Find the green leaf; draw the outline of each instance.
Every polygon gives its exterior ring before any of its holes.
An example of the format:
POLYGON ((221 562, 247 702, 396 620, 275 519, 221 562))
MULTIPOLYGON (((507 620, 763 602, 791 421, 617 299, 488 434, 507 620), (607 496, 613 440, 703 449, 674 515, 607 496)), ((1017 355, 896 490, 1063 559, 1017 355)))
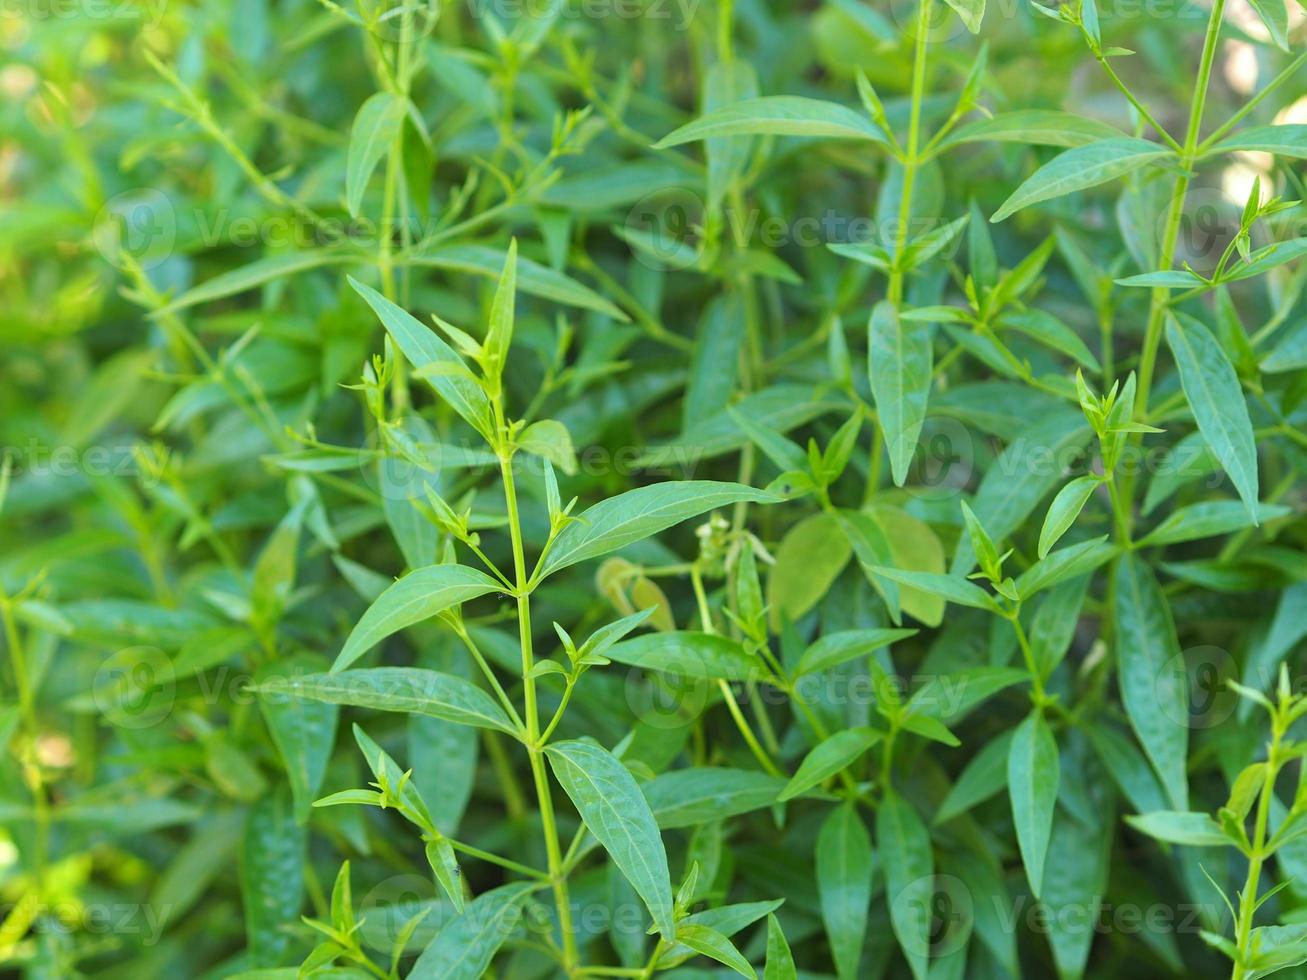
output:
POLYGON ((1037 709, 1014 731, 1007 762, 1008 788, 1018 843, 1032 893, 1039 899, 1058 789, 1060 767, 1057 745, 1041 712, 1037 709))
POLYGON ((456 912, 460 914, 464 912, 465 906, 461 873, 454 850, 447 838, 441 838, 427 841, 424 850, 426 859, 438 884, 449 899, 456 912))
POLYGON ((492 440, 493 432, 489 399, 480 384, 469 375, 462 358, 430 329, 379 293, 351 277, 347 277, 350 284, 374 311, 395 343, 416 370, 425 371, 424 376, 441 397, 466 421, 487 440, 492 440), (431 371, 435 368, 451 369, 446 371, 431 371))
POLYGON ((1027 109, 1010 112, 998 113, 991 117, 973 122, 958 128, 939 143, 942 149, 965 143, 983 141, 1017 142, 1027 144, 1075 147, 1123 136, 1119 130, 1097 120, 1058 110, 1027 109))
POLYGON ((1087 728, 1087 735, 1092 746, 1120 791, 1137 812, 1144 813, 1165 808, 1166 802, 1162 788, 1148 762, 1128 737, 1109 724, 1087 728))
POLYGON ((852 556, 852 547, 837 518, 830 513, 822 512, 804 518, 788 530, 776 550, 775 561, 767 581, 767 597, 773 629, 778 629, 784 617, 796 621, 815 607, 822 599, 852 556))
POLYGON ((936 811, 933 821, 934 825, 940 825, 964 813, 1003 790, 1007 783, 1009 749, 1012 741, 1013 733, 1008 731, 999 737, 986 742, 976 753, 963 769, 936 811))
MULTIPOLYGON (((339 711, 334 705, 309 702, 299 699, 260 698, 259 707, 285 767, 292 795, 297 823, 304 824, 308 818, 312 802, 320 790, 334 743, 339 711)), ((254 677, 256 689, 274 678, 292 678, 325 665, 319 657, 306 654, 273 662, 260 669, 254 677)))
POLYGON ((1158 811, 1141 815, 1126 815, 1125 820, 1135 829, 1161 841, 1189 846, 1207 847, 1214 846, 1230 846, 1231 843, 1214 819, 1204 813, 1181 811, 1158 811))
POLYGON ((462 914, 449 920, 440 930, 422 952, 407 975, 408 980, 478 980, 485 975, 495 954, 522 921, 522 905, 537 886, 531 883, 516 882, 487 891, 468 904, 462 914))
POLYGON ((666 853, 652 810, 631 774, 621 762, 605 750, 590 742, 573 740, 552 743, 545 750, 557 779, 577 809, 586 825, 641 897, 651 913, 655 925, 665 940, 671 942, 676 931, 672 916, 672 895, 666 853))
POLYGON ((1192 504, 1176 510, 1145 536, 1136 542, 1137 547, 1161 546, 1223 535, 1287 515, 1292 512, 1288 506, 1256 503, 1251 513, 1245 504, 1232 500, 1216 500, 1192 504))
POLYGON ((1053 587, 1039 604, 1029 628, 1029 637, 1034 659, 1041 678, 1048 678, 1064 658, 1072 643, 1079 623, 1091 576, 1085 573, 1077 577, 1070 577, 1053 587))
POLYGON ((245 921, 248 961, 253 966, 275 966, 282 962, 291 945, 291 935, 286 929, 297 922, 303 900, 307 836, 305 827, 297 823, 289 794, 281 791, 266 795, 250 808, 241 845, 239 872, 240 889, 245 921))
POLYGON ((1222 282, 1235 282, 1256 277, 1307 254, 1307 238, 1298 238, 1291 240, 1271 243, 1250 253, 1246 260, 1233 266, 1223 278, 1222 282))
POLYGON ((740 975, 756 980, 756 973, 748 962, 730 940, 719 932, 707 926, 695 924, 682 924, 677 928, 676 941, 699 953, 725 965, 740 975))
POLYGON ((1124 137, 1117 137, 1075 147, 1064 152, 1040 168, 1017 188, 991 218, 993 222, 1000 222, 1017 211, 1034 204, 1104 183, 1172 155, 1167 148, 1143 139, 1124 137))
POLYGON ((1016 579, 1016 590, 1023 600, 1045 589, 1092 571, 1113 558, 1119 550, 1117 545, 1110 542, 1103 536, 1057 550, 1038 561, 1016 579))
POLYGON ((482 345, 486 360, 488 374, 498 379, 506 361, 514 333, 517 269, 517 241, 513 238, 505 259, 490 309, 485 339, 482 345))
POLYGON ((1115 284, 1127 287, 1189 289, 1202 285, 1203 281, 1196 274, 1182 270, 1159 270, 1151 272, 1116 279, 1115 284))
POLYGON ((806 471, 808 467, 807 455, 799 446, 778 432, 751 418, 746 412, 731 407, 726 410, 730 417, 748 437, 782 471, 806 471))
POLYGON ((1307 159, 1307 124, 1266 125, 1250 127, 1224 138, 1208 151, 1208 155, 1232 152, 1263 152, 1290 158, 1307 159))
POLYGON ((809 752, 777 799, 786 801, 805 792, 845 769, 860 757, 882 737, 882 732, 869 728, 854 728, 837 732, 824 740, 809 752))
POLYGON ((759 658, 745 651, 740 643, 725 636, 691 631, 650 633, 618 643, 608 648, 604 655, 615 661, 632 666, 688 677, 744 681, 761 679, 766 673, 759 658))
POLYGON ((1052 547, 1073 524, 1094 490, 1103 482, 1094 475, 1080 477, 1066 484, 1053 499, 1045 518, 1040 534, 1038 545, 1038 554, 1041 559, 1045 558, 1052 547))
MULTIPOLYGON (((1042 900, 1048 911, 1048 940, 1059 977, 1073 980, 1083 976, 1096 936, 1096 930, 1084 927, 1083 911, 1100 908, 1108 880, 1109 857, 1114 836, 1109 819, 1103 819, 1100 827, 1092 827, 1060 810, 1056 815, 1043 881, 1042 900)), ((1181 964, 1177 961, 1175 968, 1181 971, 1181 964)))
POLYGON ((797 980, 797 972, 790 948, 779 923, 774 914, 768 914, 766 966, 764 972, 764 980, 797 980))
POLYGON ((743 501, 769 504, 775 500, 771 494, 739 484, 709 481, 684 481, 663 483, 637 488, 600 502, 583 512, 559 534, 539 568, 538 578, 542 578, 570 565, 620 549, 703 513, 743 501))
POLYGON ((1118 677, 1126 713, 1173 806, 1187 809, 1187 761, 1189 702, 1185 670, 1169 606, 1151 571, 1131 552, 1117 560, 1115 581, 1114 630, 1117 646, 1118 677))
POLYGON ((517 436, 515 441, 519 448, 547 460, 567 475, 574 475, 577 471, 577 461, 574 446, 570 433, 564 424, 554 419, 541 419, 531 424, 517 436))
POLYGON ((876 628, 870 629, 848 630, 825 634, 807 648, 803 653, 793 672, 794 677, 827 670, 849 661, 869 654, 883 647, 915 635, 919 631, 912 629, 898 629, 876 628))
POLYGON ((856 979, 866 932, 874 869, 871 839, 854 802, 848 801, 832 810, 818 832, 816 846, 816 878, 822 918, 840 980, 856 979))
POLYGON ((1288 37, 1289 27, 1289 14, 1285 0, 1249 0, 1249 4, 1257 14, 1269 32, 1273 43, 1283 51, 1290 52, 1288 37))
POLYGON ((218 275, 187 291, 155 311, 151 316, 158 318, 193 306, 238 294, 279 279, 313 269, 330 265, 358 261, 356 256, 327 249, 281 253, 267 256, 218 275))
POLYGON ((970 33, 975 34, 979 33, 985 9, 985 0, 945 0, 948 4, 959 16, 970 33))
POLYGON ((1184 392, 1203 438, 1232 481, 1255 524, 1258 493, 1257 449, 1250 418, 1237 375, 1219 343, 1200 321, 1181 313, 1168 318, 1166 329, 1167 340, 1177 364, 1184 392))
POLYGON ((927 980, 935 887, 933 854, 928 830, 912 805, 891 790, 886 793, 877 812, 876 837, 885 878, 885 887, 892 927, 915 980, 927 980))
POLYGON ((445 609, 493 591, 503 590, 504 586, 479 570, 459 565, 430 565, 405 575, 387 588, 366 611, 352 630, 331 669, 335 672, 343 670, 383 639, 400 630, 428 619, 445 609))
POLYGON ((1097 358, 1075 331, 1058 319, 1045 311, 1033 309, 1017 312, 1007 312, 1000 317, 999 324, 1002 328, 1010 328, 1025 334, 1054 351, 1068 355, 1089 370, 1097 372, 1101 369, 1097 358))
MULTIPOLYGON (((564 305, 598 312, 624 323, 630 319, 622 310, 600 294, 560 271, 541 264, 525 256, 518 256, 516 262, 516 288, 524 293, 564 305)), ((454 270, 496 280, 500 278, 508 257, 506 251, 488 246, 458 243, 428 248, 409 255, 396 258, 396 264, 454 270)))
POLYGON ((657 150, 712 137, 748 135, 779 135, 862 140, 888 145, 885 134, 863 115, 841 104, 798 96, 768 96, 738 102, 718 108, 679 128, 653 145, 657 150))
POLYGON ((428 715, 456 723, 501 731, 516 736, 516 731, 500 706, 484 691, 460 677, 421 668, 380 667, 349 671, 273 677, 252 689, 264 699, 278 700, 288 697, 402 713, 428 715))
POLYGON ((949 602, 969 607, 995 611, 997 607, 994 599, 981 588, 968 580, 949 575, 909 571, 884 567, 873 567, 871 571, 901 584, 941 597, 949 602))
POLYGON ((764 808, 775 802, 787 781, 760 771, 711 767, 698 767, 662 773, 640 787, 660 829, 674 829, 692 826, 716 819, 723 819, 764 808))
POLYGON ((348 210, 357 219, 363 194, 368 181, 379 162, 394 144, 400 132, 407 110, 407 102, 389 92, 377 92, 366 100, 356 113, 351 130, 346 161, 346 195, 348 210))
POLYGON ((905 483, 925 417, 931 383, 933 359, 930 330, 927 325, 904 323, 893 305, 882 300, 874 308, 868 325, 868 367, 879 424, 884 435, 894 481, 899 487, 905 483))

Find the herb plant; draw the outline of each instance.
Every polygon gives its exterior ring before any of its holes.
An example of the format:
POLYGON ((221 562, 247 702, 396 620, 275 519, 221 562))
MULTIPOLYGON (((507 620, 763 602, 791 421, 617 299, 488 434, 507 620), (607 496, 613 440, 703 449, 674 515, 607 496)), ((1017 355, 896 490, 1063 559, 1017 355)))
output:
POLYGON ((6 658, 0 712, 0 960, 25 977, 380 978, 880 978, 1307 976, 1307 697, 1300 682, 1307 628, 1307 386, 1304 12, 1282 0, 1169 4, 665 0, 257 0, 189 5, 146 2, 6 7, 2 41, 0 432, 0 621, 6 658))

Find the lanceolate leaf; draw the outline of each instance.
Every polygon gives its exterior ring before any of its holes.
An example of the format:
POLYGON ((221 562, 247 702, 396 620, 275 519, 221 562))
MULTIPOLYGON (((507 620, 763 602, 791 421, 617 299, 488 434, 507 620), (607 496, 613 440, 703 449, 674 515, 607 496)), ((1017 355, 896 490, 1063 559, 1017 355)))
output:
POLYGON ((969 31, 973 34, 979 33, 985 9, 985 0, 947 0, 948 4, 956 11, 969 31))
POLYGON ((1186 673, 1169 606, 1151 571, 1134 555, 1125 555, 1117 562, 1115 576, 1114 634, 1116 638, 1118 673, 1121 694, 1130 723, 1175 808, 1187 809, 1188 795, 1186 768, 1189 710, 1186 673))
POLYGON ((929 325, 904 322, 892 304, 882 300, 873 310, 868 329, 868 368, 880 426, 884 435, 894 482, 901 487, 905 482, 925 417, 932 371, 932 351, 929 325))
POLYGON ((934 861, 928 829, 910 803, 891 790, 882 801, 877 814, 876 831, 878 851, 885 876, 885 888, 893 930, 915 980, 925 980, 928 971, 933 899, 935 894, 934 861))
POLYGON ((886 139, 882 131, 860 113, 837 103, 795 96, 767 96, 723 106, 676 130, 654 145, 658 149, 713 137, 748 135, 781 135, 862 140, 885 144, 886 139))
POLYGON ((522 921, 522 906, 537 885, 518 882, 499 887, 480 895, 467 906, 462 914, 449 920, 420 955, 407 976, 409 980, 478 980, 485 975, 493 956, 522 921))
POLYGON ((503 589, 503 585, 478 570, 459 565, 431 565, 412 572, 389 586, 365 612, 353 629, 332 667, 333 672, 343 670, 384 638, 404 628, 423 621, 450 607, 493 591, 503 589))
MULTIPOLYGON (((524 256, 518 256, 516 286, 521 292, 568 306, 598 311, 623 322, 630 319, 621 309, 598 293, 567 275, 524 256)), ((455 270, 497 280, 505 266, 506 252, 488 246, 452 243, 425 250, 402 260, 405 264, 455 270)))
POLYGON ((307 832, 295 819, 289 793, 277 792, 266 796, 252 807, 247 818, 239 865, 240 886, 251 965, 266 967, 279 965, 292 941, 286 928, 296 922, 303 899, 307 832))
POLYGON ((586 825, 641 897, 648 908, 658 931, 670 942, 675 933, 672 912, 672 895, 666 854, 654 815, 630 772, 611 754, 593 743, 581 741, 562 741, 551 744, 546 751, 556 778, 576 807, 586 825))
POLYGON ((466 366, 458 354, 429 328, 376 291, 350 277, 348 282, 364 299, 378 316, 389 335, 415 369, 428 369, 435 366, 453 369, 448 373, 427 374, 428 382, 454 410, 477 431, 487 438, 492 437, 489 401, 484 391, 474 378, 465 375, 466 366))
POLYGON ((1258 492, 1257 449, 1247 408, 1237 376, 1219 343, 1201 322, 1183 313, 1168 319, 1166 330, 1168 343, 1176 360, 1185 394, 1200 430, 1209 447, 1233 482, 1255 523, 1258 492))
POLYGON ((1073 147, 1123 136, 1120 131, 1097 120, 1057 110, 1026 109, 1002 113, 961 126, 943 140, 941 147, 976 141, 1002 141, 1073 147))
POLYGON ((816 786, 831 776, 843 770, 856 760, 881 738, 882 733, 870 728, 857 728, 837 732, 816 746, 805 758, 779 797, 782 802, 799 795, 816 786))
POLYGON ((816 877, 823 922, 829 939, 838 977, 844 980, 856 977, 867 930, 868 909, 871 897, 874 868, 871 839, 855 804, 847 802, 832 810, 819 831, 816 846, 816 877))
MULTIPOLYGON (((335 705, 296 699, 260 698, 259 706, 284 764, 294 803, 296 818, 299 823, 306 822, 312 802, 321 786, 334 743, 339 712, 335 705)), ((306 671, 321 669, 325 664, 316 657, 307 655, 274 662, 255 675, 256 686, 275 678, 293 678, 306 671)))
POLYGON ((349 705, 387 711, 428 715, 453 722, 515 734, 515 730, 502 709, 488 694, 464 679, 453 675, 417 668, 382 667, 338 672, 274 677, 259 684, 254 690, 265 700, 277 705, 293 699, 308 699, 332 704, 349 705))
POLYGON ((643 785, 641 789, 659 827, 669 829, 691 826, 715 819, 722 819, 764 808, 774 803, 786 785, 786 780, 757 770, 702 767, 676 770, 663 773, 643 785))
POLYGON ((1101 184, 1129 173, 1146 165, 1157 162, 1171 155, 1171 150, 1150 141, 1134 138, 1118 137, 1087 144, 1069 149, 1042 167, 1017 188, 990 220, 997 222, 1030 205, 1101 184))
POLYGON ((797 974, 791 950, 778 921, 774 915, 768 915, 766 967, 764 973, 764 980, 797 980, 797 974))
POLYGON ((1102 482, 1091 476, 1084 476, 1070 482, 1055 496, 1046 516, 1039 540, 1038 553, 1041 559, 1047 555, 1052 546, 1073 524, 1093 491, 1102 482))
POLYGON ((542 563, 539 575, 543 577, 573 564, 611 552, 643 539, 690 518, 742 501, 769 503, 775 499, 768 493, 738 484, 703 481, 686 481, 657 484, 628 491, 597 504, 578 515, 578 519, 559 534, 542 563))
POLYGON ((1219 141, 1209 152, 1216 153, 1242 151, 1264 152, 1291 158, 1307 159, 1307 124, 1269 125, 1249 127, 1219 141))
POLYGON ((678 631, 674 632, 656 632, 620 642, 608 648, 604 655, 615 661, 637 667, 690 677, 743 681, 763 677, 764 669, 759 658, 746 652, 740 643, 724 636, 699 632, 678 631))
POLYGON ((1009 751, 1007 767, 1008 786, 1017 838, 1032 893, 1038 898, 1040 894, 1059 783, 1059 761, 1057 745, 1041 712, 1035 710, 1014 732, 1009 751))
POLYGON ((866 629, 862 630, 851 630, 825 634, 805 650, 794 671, 795 676, 827 670, 853 659, 864 656, 887 645, 915 635, 917 631, 910 629, 866 629))
POLYGON ((378 92, 365 101, 358 111, 352 126, 347 156, 346 199, 351 215, 357 216, 367 182, 379 162, 395 142, 407 110, 405 101, 387 92, 378 92))
POLYGON ((699 953, 730 967, 737 974, 756 980, 756 973, 747 961, 729 939, 716 930, 704 925, 691 924, 679 926, 677 930, 677 941, 699 953))

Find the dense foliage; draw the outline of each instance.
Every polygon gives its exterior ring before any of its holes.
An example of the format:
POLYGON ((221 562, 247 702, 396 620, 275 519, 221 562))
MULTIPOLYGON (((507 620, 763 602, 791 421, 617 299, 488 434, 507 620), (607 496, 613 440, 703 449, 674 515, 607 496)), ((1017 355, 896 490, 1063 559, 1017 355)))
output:
POLYGON ((1307 385, 1304 13, 1280 0, 1045 5, 977 0, 468 0, 235 0, 229 3, 19 0, 0 17, 0 447, 0 696, 0 960, 26 977, 465 978, 795 976, 950 978, 1307 976, 1307 812, 1300 673, 1307 634, 1307 385))

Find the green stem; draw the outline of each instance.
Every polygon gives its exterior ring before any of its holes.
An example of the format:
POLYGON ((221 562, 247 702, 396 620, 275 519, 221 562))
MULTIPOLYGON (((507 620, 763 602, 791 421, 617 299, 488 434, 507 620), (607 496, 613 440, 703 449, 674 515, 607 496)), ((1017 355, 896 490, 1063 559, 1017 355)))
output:
POLYGON ((1235 936, 1235 942, 1239 955, 1232 972, 1232 980, 1242 980, 1247 974, 1247 964, 1252 955, 1251 938, 1261 873, 1265 857, 1264 853, 1269 823, 1270 810, 1280 763, 1279 754, 1283 732, 1278 712, 1272 719, 1272 738, 1266 763, 1267 769, 1258 804, 1247 877, 1240 895, 1240 904, 1235 936))
POLYGON ((1045 704, 1046 698, 1042 678, 1026 633, 1020 621, 1019 608, 1011 613, 1008 617, 1012 625, 1020 647, 1026 667, 1032 678, 1032 701, 1038 705, 1045 704))
MULTIPOLYGON (((1199 136, 1224 8, 1226 0, 1214 0, 1206 30, 1196 86, 1191 103, 1184 144, 1179 157, 1180 172, 1175 179, 1157 264, 1158 269, 1169 269, 1172 265, 1193 165, 1198 155, 1199 136)), ((1158 286, 1152 292, 1139 368, 1135 413, 1137 417, 1146 417, 1162 329, 1169 302, 1170 289, 1158 286)), ((1134 473, 1126 477, 1125 498, 1133 499, 1134 473)))
MULTIPOLYGON (((1198 142, 1225 1, 1215 0, 1207 26, 1197 80, 1190 108, 1184 144, 1179 156, 1180 173, 1176 176, 1158 259, 1158 268, 1169 269, 1172 265, 1193 165, 1197 155, 1198 142)), ((1153 288, 1140 365, 1136 403, 1137 415, 1146 414, 1164 317, 1168 305, 1169 289, 1165 287, 1153 288)))
POLYGON ((446 838, 451 847, 455 850, 484 861, 492 863, 528 877, 533 877, 543 881, 549 881, 549 875, 545 872, 458 841, 451 838, 446 838))
POLYGON ((911 103, 907 144, 902 164, 903 178, 895 235, 895 244, 888 290, 888 300, 897 307, 902 298, 904 274, 902 267, 902 257, 906 247, 911 214, 911 204, 918 158, 921 110, 924 95, 932 0, 921 0, 916 31, 911 90, 911 103))
MULTIPOLYGON (((737 727, 751 752, 762 768, 771 775, 785 778, 783 774, 760 744, 748 722, 741 711, 728 683, 724 679, 718 678, 717 683, 725 703, 737 727)), ((708 601, 699 567, 696 563, 691 568, 690 574, 703 629, 706 633, 714 633, 715 629, 713 625, 708 601)))
POLYGON ((1291 78, 1307 61, 1307 50, 1297 56, 1287 67, 1260 91, 1253 96, 1222 125, 1199 144, 1198 150, 1200 155, 1204 155, 1211 147, 1228 133, 1283 83, 1291 78))
POLYGON ((571 977, 579 966, 575 935, 572 924, 570 903, 548 777, 543 762, 535 678, 531 675, 534 664, 528 579, 511 455, 510 451, 500 450, 500 467, 504 488, 517 587, 517 608, 521 649, 527 750, 540 813, 549 873, 562 935, 565 971, 571 977))
POLYGON ((475 642, 465 628, 455 630, 491 686, 498 700, 518 729, 521 734, 526 728, 521 718, 475 642))

